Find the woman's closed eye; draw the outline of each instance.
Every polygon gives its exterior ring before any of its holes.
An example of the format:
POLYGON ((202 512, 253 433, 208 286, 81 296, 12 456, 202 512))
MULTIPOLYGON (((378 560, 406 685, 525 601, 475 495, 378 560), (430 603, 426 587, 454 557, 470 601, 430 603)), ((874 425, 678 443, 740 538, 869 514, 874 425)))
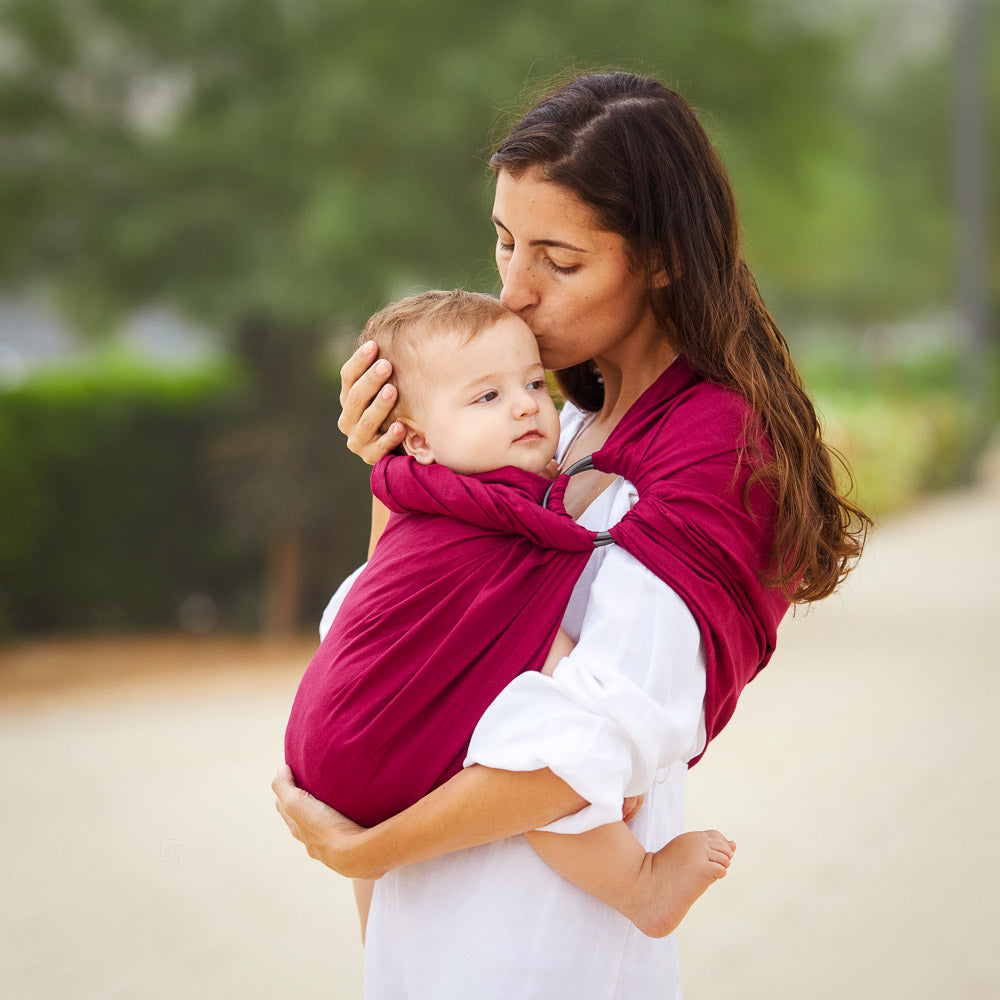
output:
POLYGON ((554 272, 560 274, 567 275, 576 272, 579 268, 578 264, 563 266, 559 265, 549 257, 546 257, 544 263, 554 272))
MULTIPOLYGON (((565 265, 561 265, 555 262, 551 257, 545 256, 542 261, 545 266, 555 273, 565 275, 575 273, 579 268, 579 264, 565 265)), ((497 251, 505 256, 510 256, 513 254, 515 247, 513 242, 507 243, 501 238, 497 239, 497 251)))

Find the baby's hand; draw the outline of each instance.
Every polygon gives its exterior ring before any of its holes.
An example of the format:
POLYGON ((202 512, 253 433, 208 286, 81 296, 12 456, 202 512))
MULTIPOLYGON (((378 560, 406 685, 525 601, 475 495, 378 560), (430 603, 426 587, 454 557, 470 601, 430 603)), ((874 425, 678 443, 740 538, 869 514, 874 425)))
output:
POLYGON ((623 804, 623 821, 628 821, 636 815, 640 808, 644 800, 644 795, 640 795, 625 798, 623 804))
POLYGON ((545 661, 541 669, 541 673, 551 677, 559 662, 573 651, 575 643, 561 627, 557 632, 545 661))

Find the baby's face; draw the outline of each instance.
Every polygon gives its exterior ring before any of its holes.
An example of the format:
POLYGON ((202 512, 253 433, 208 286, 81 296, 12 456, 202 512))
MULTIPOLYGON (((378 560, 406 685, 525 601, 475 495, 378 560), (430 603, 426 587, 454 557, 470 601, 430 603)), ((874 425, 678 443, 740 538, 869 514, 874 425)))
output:
POLYGON ((507 317, 466 344, 446 338, 429 384, 425 387, 418 428, 427 442, 428 455, 417 460, 443 464, 462 474, 492 471, 507 465, 540 474, 555 455, 559 436, 559 418, 548 391, 535 339, 527 325, 516 317, 507 317))

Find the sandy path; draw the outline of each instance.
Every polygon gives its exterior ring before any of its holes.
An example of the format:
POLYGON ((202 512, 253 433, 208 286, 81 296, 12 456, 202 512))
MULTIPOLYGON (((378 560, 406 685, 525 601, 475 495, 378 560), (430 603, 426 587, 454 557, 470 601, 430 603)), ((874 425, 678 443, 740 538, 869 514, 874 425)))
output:
MULTIPOLYGON (((882 528, 844 594, 782 626, 779 655, 747 692, 735 721, 691 775, 688 826, 718 826, 740 843, 731 876, 696 907, 681 930, 687 1000, 882 998, 973 1000, 1000 997, 998 815, 1000 776, 993 718, 1000 703, 1000 657, 995 650, 1000 604, 1000 490, 986 488, 940 500, 882 528)), ((268 794, 290 698, 312 644, 307 639, 269 646, 218 640, 144 639, 92 644, 54 643, 0 650, 0 830, 0 995, 4 1000, 360 998, 360 952, 348 884, 308 859, 286 834, 268 794)))
MULTIPOLYGON (((182 667, 175 676, 157 669, 151 678, 120 677, 112 684, 94 677, 88 689, 63 684, 53 694, 13 697, 0 714, 0 752, 5 763, 0 781, 3 837, 0 933, 0 996, 6 1000, 177 1000, 361 997, 360 951, 348 882, 312 862, 288 835, 274 808, 268 785, 280 756, 284 721, 297 680, 311 651, 309 641, 271 646, 264 656, 241 644, 161 640, 135 642, 136 659, 169 657, 182 667), (187 667, 201 657, 207 670, 202 677, 187 667)), ((43 649, 16 653, 50 663, 43 649)), ((129 642, 114 643, 114 656, 127 655, 129 642)))
POLYGON ((688 826, 718 825, 739 843, 737 863, 725 883, 702 900, 680 930, 687 999, 904 998, 908 1000, 995 1000, 1000 997, 1000 957, 995 943, 1000 929, 1000 763, 996 718, 1000 702, 1000 653, 996 650, 1000 612, 1000 491, 995 480, 974 493, 944 498, 881 528, 844 592, 782 626, 777 656, 745 693, 735 720, 689 777, 688 826))

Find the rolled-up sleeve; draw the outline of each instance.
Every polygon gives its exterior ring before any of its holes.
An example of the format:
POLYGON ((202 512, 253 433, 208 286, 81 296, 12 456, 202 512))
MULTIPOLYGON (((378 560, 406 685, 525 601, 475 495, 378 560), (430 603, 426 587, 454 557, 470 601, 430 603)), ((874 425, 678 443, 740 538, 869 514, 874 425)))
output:
POLYGON ((577 646, 556 668, 552 678, 533 671, 516 677, 487 710, 474 731, 466 763, 516 771, 549 768, 571 786, 591 805, 544 828, 555 833, 577 833, 621 819, 622 798, 647 791, 660 769, 696 756, 704 746, 705 663, 698 627, 684 603, 671 588, 617 546, 609 546, 596 556, 603 560, 590 585, 577 646))

